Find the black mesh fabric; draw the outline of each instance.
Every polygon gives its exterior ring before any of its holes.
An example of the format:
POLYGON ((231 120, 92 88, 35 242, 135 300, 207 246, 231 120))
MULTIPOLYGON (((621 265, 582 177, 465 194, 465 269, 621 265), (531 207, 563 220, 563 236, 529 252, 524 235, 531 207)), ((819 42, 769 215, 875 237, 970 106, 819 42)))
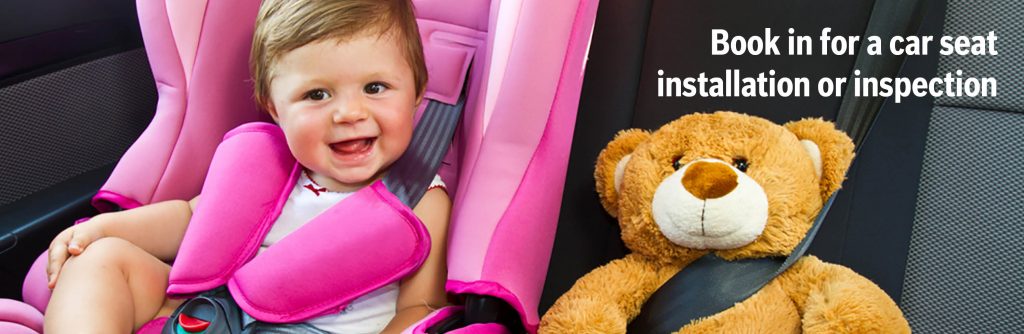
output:
POLYGON ((153 79, 145 53, 142 48, 113 55, 30 79, 0 89, 0 162, 0 207, 84 172, 116 162, 152 119, 157 96, 153 79))
POLYGON ((932 115, 928 137, 904 284, 901 305, 912 327, 917 332, 932 333, 1024 333, 1024 261, 1019 260, 1024 251, 1024 207, 1019 205, 1024 198, 1024 178, 1019 167, 1024 164, 1024 115, 997 111, 983 111, 961 108, 938 107, 932 115))
MULTIPOLYGON (((941 57, 938 70, 938 76, 951 71, 956 78, 956 70, 963 70, 963 78, 972 77, 991 77, 997 79, 998 97, 953 97, 943 96, 936 98, 936 105, 955 106, 983 109, 999 110, 1024 111, 1024 77, 1021 70, 1024 66, 1024 2, 1013 0, 985 1, 961 0, 952 0, 948 2, 944 35, 951 36, 965 36, 986 35, 993 30, 998 38, 995 44, 998 55, 954 55, 941 57)), ((939 46, 936 40, 935 47, 939 46)))
POLYGON ((1010 0, 988 1, 950 0, 946 13, 945 35, 984 35, 993 30, 999 38, 995 45, 1000 54, 993 56, 941 56, 938 75, 963 70, 964 76, 993 77, 998 80, 998 97, 938 97, 930 121, 900 304, 914 331, 924 333, 1024 333, 1024 261, 1019 260, 1024 248, 1024 174, 1020 167, 1024 162, 1024 82, 1021 69, 1024 57, 1024 3, 1010 0))

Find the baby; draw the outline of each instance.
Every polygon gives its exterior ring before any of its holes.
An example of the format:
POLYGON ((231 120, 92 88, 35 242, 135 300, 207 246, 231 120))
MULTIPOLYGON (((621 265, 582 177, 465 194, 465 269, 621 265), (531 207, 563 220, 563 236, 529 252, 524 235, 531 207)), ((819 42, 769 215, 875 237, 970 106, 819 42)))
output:
MULTIPOLYGON (((414 112, 424 93, 427 75, 412 5, 408 0, 264 0, 258 17, 250 60, 257 102, 266 109, 284 133, 290 153, 304 167, 281 212, 260 245, 262 251, 348 195, 379 180, 410 145, 414 112)), ((191 217, 201 196, 188 201, 168 201, 119 212, 102 214, 60 233, 51 243, 47 271, 53 294, 46 311, 45 328, 47 333, 129 333, 155 318, 170 315, 184 300, 166 297, 170 267, 167 263, 175 259, 191 217)), ((446 278, 445 241, 451 203, 438 177, 413 211, 429 232, 432 247, 422 265, 406 277, 355 299, 345 311, 313 318, 304 323, 319 331, 353 333, 398 333, 445 303, 444 283, 446 278)))

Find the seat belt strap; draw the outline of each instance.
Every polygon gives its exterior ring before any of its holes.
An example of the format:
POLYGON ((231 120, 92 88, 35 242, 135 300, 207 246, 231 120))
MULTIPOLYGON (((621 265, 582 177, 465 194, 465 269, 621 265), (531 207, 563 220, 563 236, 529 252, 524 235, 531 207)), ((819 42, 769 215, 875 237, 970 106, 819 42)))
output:
POLYGON ((410 208, 414 208, 424 194, 439 169, 441 162, 448 150, 465 105, 466 94, 464 90, 455 105, 427 99, 428 104, 419 122, 416 124, 410 144, 406 151, 394 164, 384 179, 384 183, 395 196, 410 208))
POLYGON ((717 314, 750 297, 801 258, 813 239, 836 197, 835 192, 826 202, 806 235, 786 259, 781 257, 727 261, 710 253, 694 261, 660 287, 647 301, 638 317, 629 324, 627 333, 674 333, 693 320, 717 314))
MULTIPOLYGON (((865 36, 879 36, 884 42, 895 36, 906 36, 915 35, 920 27, 925 13, 926 5, 924 1, 879 1, 874 4, 868 25, 865 31, 865 36)), ((836 119, 837 127, 849 135, 855 144, 855 149, 859 149, 870 129, 886 98, 875 96, 856 96, 854 85, 847 85, 836 119)), ((868 55, 866 49, 869 43, 862 43, 858 56, 855 61, 854 68, 860 70, 860 77, 886 78, 898 75, 907 55, 894 55, 888 52, 884 52, 880 55, 868 55)))

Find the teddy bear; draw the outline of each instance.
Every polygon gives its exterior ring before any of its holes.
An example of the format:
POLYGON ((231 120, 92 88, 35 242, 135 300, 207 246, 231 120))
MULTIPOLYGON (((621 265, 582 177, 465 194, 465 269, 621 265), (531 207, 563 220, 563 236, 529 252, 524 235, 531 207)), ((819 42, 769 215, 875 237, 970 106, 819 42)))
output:
MULTIPOLYGON (((851 138, 822 119, 805 119, 780 125, 758 117, 733 112, 721 111, 685 115, 652 132, 635 129, 620 131, 599 155, 594 173, 600 200, 605 210, 619 221, 622 239, 631 253, 596 269, 579 279, 541 318, 540 334, 582 333, 624 333, 649 298, 663 284, 701 256, 711 253, 726 261, 788 256, 807 234, 824 203, 840 186, 855 154, 851 138)), ((675 333, 908 333, 909 325, 892 299, 870 280, 841 265, 826 263, 812 256, 804 256, 749 297, 720 312, 685 323, 675 333)))

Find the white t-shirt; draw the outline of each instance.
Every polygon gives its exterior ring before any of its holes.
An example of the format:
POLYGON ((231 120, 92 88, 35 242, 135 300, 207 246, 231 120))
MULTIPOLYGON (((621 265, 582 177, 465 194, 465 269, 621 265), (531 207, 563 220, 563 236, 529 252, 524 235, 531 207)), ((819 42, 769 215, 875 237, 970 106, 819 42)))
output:
MULTIPOLYGON (((341 312, 310 319, 307 323, 322 330, 333 333, 380 333, 395 315, 399 288, 398 282, 394 282, 359 297, 352 302, 341 312)), ((354 192, 330 192, 319 186, 303 173, 292 190, 278 218, 262 243, 259 252, 264 250, 297 229, 316 216, 352 194, 354 192)), ((429 188, 446 187, 440 177, 436 175, 429 188)))

